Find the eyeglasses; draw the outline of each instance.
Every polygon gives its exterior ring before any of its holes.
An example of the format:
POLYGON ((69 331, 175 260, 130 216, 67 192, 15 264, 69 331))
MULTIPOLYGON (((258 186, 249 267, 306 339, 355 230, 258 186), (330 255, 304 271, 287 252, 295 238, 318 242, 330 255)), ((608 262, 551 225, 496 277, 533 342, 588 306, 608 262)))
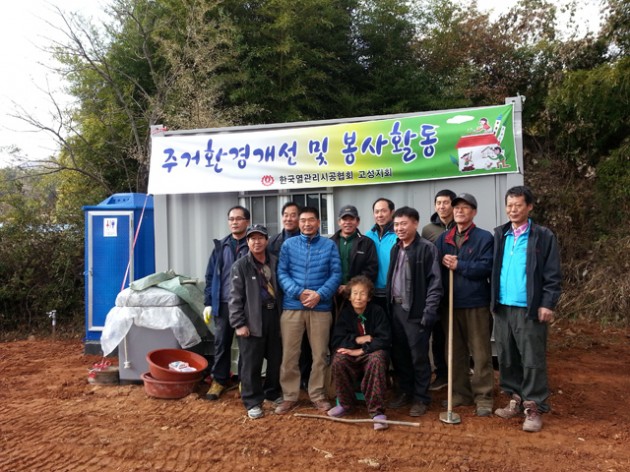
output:
POLYGON ((228 220, 230 222, 240 222, 248 219, 245 218, 243 217, 229 217, 228 220))

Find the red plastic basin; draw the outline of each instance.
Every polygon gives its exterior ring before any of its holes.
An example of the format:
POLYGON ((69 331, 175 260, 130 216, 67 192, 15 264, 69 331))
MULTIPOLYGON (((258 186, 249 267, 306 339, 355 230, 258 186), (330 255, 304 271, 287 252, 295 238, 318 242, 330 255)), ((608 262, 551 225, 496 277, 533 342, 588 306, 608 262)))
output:
POLYGON ((202 373, 208 366, 208 361, 201 355, 188 351, 180 349, 157 349, 148 353, 146 357, 152 378, 156 380, 175 381, 185 381, 189 380, 200 379, 202 373), (168 368, 169 364, 176 361, 188 362, 189 366, 197 370, 193 372, 179 372, 168 368))
POLYGON ((141 376, 144 383, 144 388, 147 395, 153 397, 163 399, 177 399, 182 398, 194 392, 196 385, 201 381, 201 375, 198 375, 197 379, 181 381, 167 381, 154 379, 148 371, 141 376))

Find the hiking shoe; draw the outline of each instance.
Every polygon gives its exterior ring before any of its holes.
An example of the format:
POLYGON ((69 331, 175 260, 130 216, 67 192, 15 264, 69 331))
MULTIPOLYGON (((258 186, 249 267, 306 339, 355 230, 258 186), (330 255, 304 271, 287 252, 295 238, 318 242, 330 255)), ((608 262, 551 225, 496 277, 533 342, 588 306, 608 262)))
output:
POLYGON ((476 416, 483 417, 488 417, 492 415, 492 408, 488 406, 478 406, 475 412, 476 416))
POLYGON ((345 408, 341 405, 337 405, 327 411, 327 415, 329 416, 338 418, 343 416, 350 412, 350 410, 345 408))
POLYGON ((387 404, 388 408, 400 408, 409 405, 412 401, 412 396, 407 393, 401 392, 393 399, 387 404))
POLYGON ((428 406, 423 403, 419 402, 414 402, 411 407, 409 411, 409 416, 416 417, 422 416, 426 413, 427 407, 428 406))
POLYGON ((429 389, 431 391, 438 391, 444 388, 448 385, 448 381, 446 378, 440 377, 436 377, 434 381, 430 384, 429 389))
POLYGON ((257 406, 250 408, 247 412, 249 418, 254 419, 258 419, 263 417, 264 413, 261 407, 260 406, 257 406))
POLYGON ((290 401, 284 400, 275 408, 274 413, 277 414, 285 414, 287 413, 296 407, 297 402, 295 401, 290 401))
MULTIPOLYGON (((381 430, 389 428, 387 423, 382 423, 374 421, 374 430, 381 430)), ((373 417, 373 420, 387 420, 387 419, 386 415, 382 414, 373 417)))
POLYGON ((214 380, 212 383, 210 388, 206 395, 206 399, 211 400, 218 400, 220 396, 225 390, 225 386, 219 383, 218 381, 214 380))
POLYGON ((542 427, 542 418, 540 414, 534 401, 524 401, 523 404, 525 416, 525 419, 522 427, 523 431, 530 432, 539 432, 542 427))
POLYGON ((277 407, 278 406, 283 402, 283 398, 284 397, 280 396, 275 399, 272 400, 268 399, 266 400, 272 403, 273 405, 277 407))
POLYGON ((313 406, 318 410, 322 412, 328 412, 329 409, 330 411, 332 407, 331 403, 326 400, 319 400, 313 402, 313 406))
POLYGON ((521 413, 521 398, 517 394, 513 394, 507 406, 503 408, 496 409, 494 413, 495 415, 505 419, 509 419, 513 418, 521 413))

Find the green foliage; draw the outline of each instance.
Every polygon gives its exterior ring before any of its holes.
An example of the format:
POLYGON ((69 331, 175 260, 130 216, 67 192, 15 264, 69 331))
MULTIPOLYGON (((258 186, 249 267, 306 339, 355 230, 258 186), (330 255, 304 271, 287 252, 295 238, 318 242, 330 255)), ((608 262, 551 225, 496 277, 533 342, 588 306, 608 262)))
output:
POLYGON ((350 106, 353 102, 353 76, 360 72, 353 60, 351 45, 351 14, 355 6, 355 0, 282 0, 243 2, 231 0, 225 2, 225 12, 234 24, 236 57, 226 71, 226 87, 225 105, 250 108, 241 117, 241 123, 267 123, 297 121, 347 116, 351 111, 350 106))
POLYGON ((607 234, 610 230, 610 222, 618 220, 621 215, 630 215, 630 140, 627 139, 619 148, 614 150, 611 155, 601 161, 597 167, 597 202, 601 212, 600 221, 607 234))
POLYGON ((56 308, 65 326, 71 325, 75 330, 80 325, 83 315, 82 265, 83 257, 83 226, 51 222, 55 213, 55 195, 53 183, 46 177, 37 176, 33 171, 22 171, 14 169, 2 169, 0 173, 0 203, 1 213, 0 224, 0 331, 24 330, 29 331, 38 330, 51 325, 46 312, 56 308))
POLYGON ((603 157, 619 147, 628 134, 630 127, 630 115, 627 110, 630 103, 630 57, 626 57, 613 64, 604 64, 590 70, 582 70, 567 73, 560 84, 548 92, 547 109, 551 125, 550 134, 554 136, 558 151, 580 166, 596 166, 603 157))
POLYGON ((430 109, 434 94, 434 89, 429 75, 422 66, 414 50, 414 45, 418 32, 415 14, 409 7, 409 2, 397 0, 367 0, 360 3, 353 16, 353 39, 355 60, 361 69, 361 74, 356 77, 360 97, 358 115, 388 114, 430 109))
POLYGON ((602 35, 610 46, 610 54, 613 59, 627 56, 630 52, 630 2, 627 0, 608 0, 607 5, 608 15, 607 20, 603 28, 602 35))
MULTIPOLYGON (((589 274, 606 275, 598 264, 608 264, 610 274, 624 274, 624 266, 609 248, 622 239, 627 226, 609 224, 630 211, 629 143, 630 13, 628 0, 606 0, 607 12, 601 33, 583 37, 559 35, 557 2, 542 0, 522 0, 495 21, 477 10, 476 2, 382 0, 110 0, 108 24, 98 27, 74 15, 61 13, 68 27, 66 44, 55 44, 54 51, 77 105, 60 111, 54 125, 40 123, 41 128, 55 133, 62 151, 37 167, 0 170, 0 329, 35 328, 47 325, 46 312, 53 308, 77 322, 82 316, 82 205, 96 203, 116 192, 146 192, 148 177, 150 125, 162 124, 172 129, 212 128, 237 124, 274 123, 500 104, 507 96, 526 95, 524 117, 527 179, 537 193, 536 218, 558 232, 563 251, 570 300, 596 300, 599 295, 612 299, 605 309, 625 308, 618 293, 598 292, 599 284, 589 274)), ((585 0, 574 0, 573 11, 585 0)))

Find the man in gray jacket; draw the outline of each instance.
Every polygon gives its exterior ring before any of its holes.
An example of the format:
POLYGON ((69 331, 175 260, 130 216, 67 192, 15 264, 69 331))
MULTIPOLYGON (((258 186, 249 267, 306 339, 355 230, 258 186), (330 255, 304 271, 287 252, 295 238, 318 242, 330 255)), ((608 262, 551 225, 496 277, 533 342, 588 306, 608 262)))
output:
POLYGON ((229 302, 229 321, 236 334, 239 347, 241 363, 240 373, 241 389, 241 398, 250 418, 255 419, 263 416, 262 404, 265 398, 275 402, 280 396, 279 374, 281 359, 281 343, 280 336, 278 288, 276 280, 276 258, 268 253, 268 233, 266 227, 254 224, 247 229, 246 235, 249 253, 234 263, 231 270, 231 288, 229 302), (268 361, 264 383, 260 375, 265 357, 268 361))

